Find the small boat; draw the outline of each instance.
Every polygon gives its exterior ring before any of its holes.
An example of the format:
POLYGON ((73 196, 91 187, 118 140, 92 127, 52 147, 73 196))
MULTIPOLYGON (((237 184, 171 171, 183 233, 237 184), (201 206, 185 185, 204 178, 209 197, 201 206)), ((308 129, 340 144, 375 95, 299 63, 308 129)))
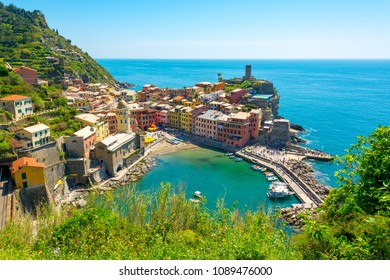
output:
POLYGON ((229 152, 224 155, 226 156, 231 156, 235 154, 233 153, 229 152))
POLYGON ((199 199, 195 199, 191 198, 188 200, 194 203, 200 203, 200 200, 199 199))
POLYGON ((264 172, 268 169, 266 167, 262 167, 261 166, 260 171, 264 172))
POLYGON ((198 198, 202 198, 203 197, 200 191, 195 191, 193 195, 194 197, 198 198))
POLYGON ((228 158, 232 159, 236 158, 235 155, 228 156, 230 157, 228 158))
POLYGON ((243 160, 242 158, 238 157, 236 157, 235 160, 237 162, 239 162, 243 160))
POLYGON ((264 175, 267 176, 274 176, 274 173, 272 172, 264 172, 264 175))
POLYGON ((258 169, 259 171, 261 167, 257 165, 253 165, 249 168, 253 168, 252 169, 257 171, 258 169))
POLYGON ((267 181, 277 181, 278 179, 278 177, 274 176, 269 176, 268 178, 267 176, 267 181))

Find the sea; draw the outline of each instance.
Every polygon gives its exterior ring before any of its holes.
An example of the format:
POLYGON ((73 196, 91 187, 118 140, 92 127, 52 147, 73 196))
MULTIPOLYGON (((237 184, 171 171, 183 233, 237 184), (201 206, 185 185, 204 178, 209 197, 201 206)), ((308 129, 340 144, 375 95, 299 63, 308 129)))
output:
MULTIPOLYGON (((192 86, 201 81, 217 82, 219 72, 225 79, 244 76, 246 65, 252 65, 252 77, 272 81, 281 96, 279 114, 293 123, 301 125, 307 131, 299 135, 308 142, 303 146, 324 151, 333 155, 344 155, 349 146, 356 142, 358 136, 367 136, 380 125, 385 126, 390 125, 390 60, 212 60, 133 59, 97 59, 117 80, 134 84, 137 91, 145 84, 152 84, 162 87, 177 87, 192 86)), ((207 194, 210 204, 214 204, 223 197, 228 205, 238 204, 252 210, 261 205, 269 207, 281 207, 296 202, 295 200, 278 202, 271 201, 265 196, 267 185, 261 174, 254 174, 247 162, 236 163, 225 158, 222 152, 208 149, 202 149, 195 151, 185 151, 162 156, 157 159, 159 165, 137 183, 137 188, 151 193, 157 189, 161 181, 170 181, 187 189, 189 193, 198 189, 207 194)), ((312 167, 318 180, 332 187, 339 187, 333 173, 341 167, 336 164, 307 161, 312 167)))

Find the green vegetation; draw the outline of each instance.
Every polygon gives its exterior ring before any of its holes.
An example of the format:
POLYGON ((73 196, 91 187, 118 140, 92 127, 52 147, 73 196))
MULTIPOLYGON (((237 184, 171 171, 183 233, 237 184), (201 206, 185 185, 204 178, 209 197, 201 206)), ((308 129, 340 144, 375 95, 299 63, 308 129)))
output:
MULTIPOLYGON (((24 218, 7 226, 0 236, 0 259, 287 259, 295 257, 289 245, 289 236, 282 230, 277 228, 276 220, 261 211, 242 215, 221 206, 218 211, 211 214, 199 204, 195 204, 186 199, 182 192, 173 193, 169 184, 161 187, 159 193, 151 197, 131 191, 125 195, 121 194, 114 200, 122 199, 121 206, 113 209, 114 194, 110 193, 97 202, 82 210, 74 210, 72 215, 67 211, 50 214, 51 210, 46 210, 38 216, 36 235, 32 234, 33 224, 30 219, 24 218)), ((94 196, 91 200, 97 200, 94 196)))
POLYGON ((12 150, 11 141, 12 135, 8 132, 4 130, 0 130, 0 159, 3 159, 8 158, 13 156, 13 152, 12 150))
MULTIPOLYGON (((11 4, 5 7, 0 1, 0 53, 4 62, 8 62, 12 67, 27 66, 36 69, 40 78, 48 80, 50 82, 58 83, 63 77, 65 73, 69 74, 71 78, 82 78, 84 82, 103 82, 108 84, 115 85, 116 81, 110 74, 87 54, 77 47, 71 44, 71 41, 58 34, 58 30, 53 30, 48 27, 44 16, 41 12, 36 10, 31 12, 18 8, 11 4)), ((4 73, 4 69, 0 66, 0 78, 4 73)))
POLYGON ((226 92, 230 92, 234 90, 235 89, 239 89, 237 88, 243 89, 247 89, 252 88, 253 84, 251 81, 246 80, 241 83, 235 84, 226 84, 225 86, 225 90, 226 92))
POLYGON ((331 191, 322 208, 318 220, 310 220, 304 232, 299 241, 304 258, 315 259, 390 259, 390 131, 390 127, 380 127, 368 137, 360 137, 356 144, 352 145, 345 156, 336 160, 344 167, 336 173, 340 187, 331 191))
POLYGON ((27 214, 19 220, 8 224, 0 236, 0 259, 390 259, 389 181, 390 143, 390 127, 380 127, 368 138, 360 138, 358 143, 352 146, 347 155, 337 160, 345 167, 338 174, 341 188, 333 190, 316 217, 308 217, 302 233, 289 235, 283 230, 283 226, 277 218, 261 209, 256 212, 238 213, 237 208, 226 209, 221 200, 216 211, 210 212, 200 204, 192 203, 186 198, 183 192, 173 192, 169 184, 162 186, 157 194, 150 196, 130 190, 126 193, 108 193, 104 196, 91 195, 88 206, 83 209, 72 209, 65 207, 60 213, 47 207, 38 212, 36 224, 27 214))

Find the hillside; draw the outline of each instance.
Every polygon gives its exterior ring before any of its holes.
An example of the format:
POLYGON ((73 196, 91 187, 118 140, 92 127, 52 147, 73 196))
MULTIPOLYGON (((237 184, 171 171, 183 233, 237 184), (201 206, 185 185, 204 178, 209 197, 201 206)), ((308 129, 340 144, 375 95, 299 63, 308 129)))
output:
POLYGON ((72 78, 82 78, 84 82, 101 82, 113 85, 119 85, 111 75, 101 66, 85 52, 71 44, 71 40, 65 38, 57 33, 59 32, 49 28, 44 16, 40 11, 36 11, 31 12, 18 8, 11 4, 6 6, 0 2, 0 56, 13 67, 24 65, 38 70, 39 78, 47 80, 51 82, 58 83, 65 74, 72 78))

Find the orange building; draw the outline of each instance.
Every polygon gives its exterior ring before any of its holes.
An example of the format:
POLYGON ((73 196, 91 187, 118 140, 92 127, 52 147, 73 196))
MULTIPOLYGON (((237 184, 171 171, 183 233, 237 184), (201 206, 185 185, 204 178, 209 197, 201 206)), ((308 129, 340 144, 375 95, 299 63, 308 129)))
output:
POLYGON ((15 183, 15 188, 23 188, 39 186, 45 185, 44 170, 44 163, 38 163, 35 158, 22 157, 12 162, 11 171, 11 175, 15 183))

